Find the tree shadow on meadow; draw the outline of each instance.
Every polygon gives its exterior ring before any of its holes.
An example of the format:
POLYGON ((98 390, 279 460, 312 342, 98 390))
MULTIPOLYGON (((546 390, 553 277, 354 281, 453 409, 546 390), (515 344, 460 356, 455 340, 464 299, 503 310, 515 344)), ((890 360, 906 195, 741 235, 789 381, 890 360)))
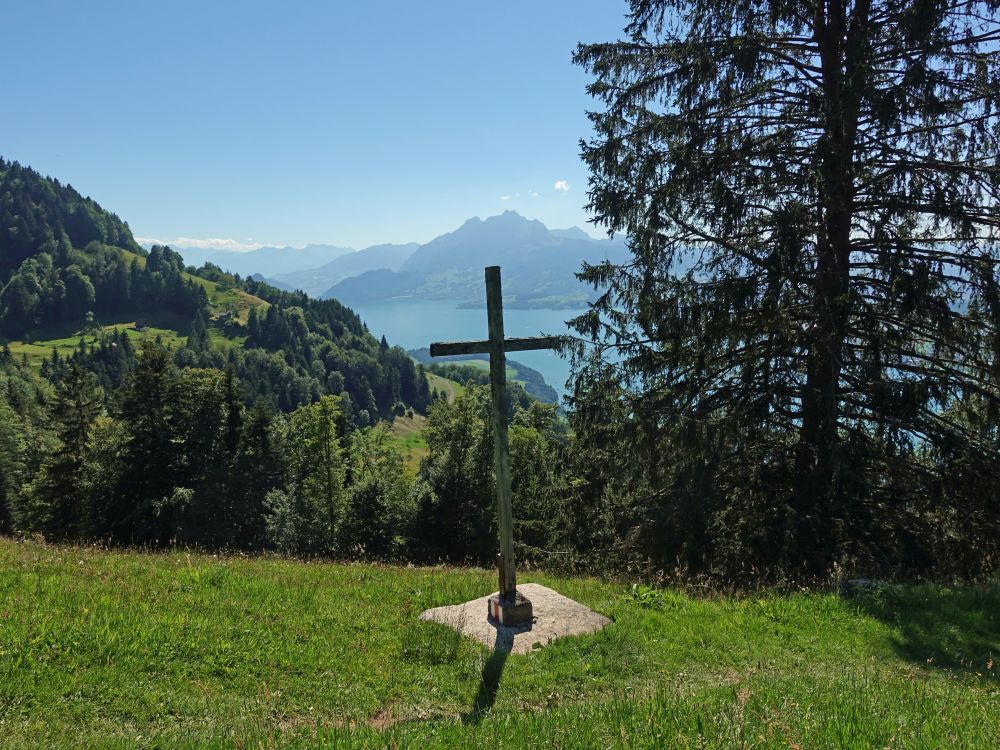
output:
POLYGON ((891 640, 894 650, 904 659, 930 667, 940 667, 984 677, 1000 678, 1000 585, 955 588, 931 585, 914 586, 886 586, 862 594, 853 600, 863 612, 897 629, 891 640))

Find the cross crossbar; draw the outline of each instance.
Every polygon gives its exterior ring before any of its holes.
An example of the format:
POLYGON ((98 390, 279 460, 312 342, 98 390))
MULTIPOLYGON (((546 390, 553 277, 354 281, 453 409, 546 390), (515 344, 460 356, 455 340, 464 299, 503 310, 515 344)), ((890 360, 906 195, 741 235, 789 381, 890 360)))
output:
MULTIPOLYGON (((490 340, 482 340, 478 341, 438 342, 430 344, 430 356, 435 357, 469 354, 490 353, 494 350, 494 343, 490 340)), ((562 337, 554 336, 539 337, 504 338, 502 344, 504 351, 525 351, 558 348, 562 342, 562 337)))

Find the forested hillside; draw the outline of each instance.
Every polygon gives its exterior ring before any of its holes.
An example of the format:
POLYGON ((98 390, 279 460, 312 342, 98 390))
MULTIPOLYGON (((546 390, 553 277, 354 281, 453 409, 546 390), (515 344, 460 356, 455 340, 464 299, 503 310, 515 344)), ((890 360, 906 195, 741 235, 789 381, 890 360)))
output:
MULTIPOLYGON (((351 419, 359 425, 369 424, 405 406, 423 410, 430 399, 425 379, 402 349, 390 347, 370 335, 358 316, 335 300, 319 302, 220 272, 219 268, 185 269, 180 255, 168 248, 155 246, 147 252, 134 241, 128 225, 73 189, 18 164, 0 160, 0 333, 13 343, 12 350, 34 359, 71 349, 70 357, 100 375, 104 387, 117 387, 134 364, 130 346, 121 337, 133 337, 143 329, 161 332, 160 341, 175 344, 174 359, 182 367, 234 368, 242 385, 244 402, 266 401, 286 412, 326 395, 343 394, 351 419)), ((59 356, 46 374, 58 381, 59 356)))
POLYGON ((182 276, 172 257, 158 252, 148 265, 133 262, 142 253, 125 223, 73 189, 54 180, 44 179, 32 170, 0 159, 0 326, 5 335, 20 339, 50 324, 84 322, 87 315, 115 315, 145 309, 165 309, 189 316, 208 304, 204 290, 182 276))
POLYGON ((358 316, 335 300, 318 301, 224 273, 216 267, 185 268, 179 255, 167 247, 139 248, 126 224, 78 192, 16 163, 0 161, 0 502, 0 531, 40 532, 51 538, 158 544, 185 542, 210 546, 273 547, 311 553, 367 548, 387 553, 403 544, 415 510, 411 482, 381 420, 428 409, 432 396, 425 371, 402 350, 372 336, 358 316))
MULTIPOLYGON (((185 269, 180 256, 168 247, 139 248, 124 223, 72 189, 15 163, 0 162, 0 336, 0 533, 39 533, 49 539, 163 546, 189 543, 210 548, 273 549, 311 555, 490 560, 494 537, 491 412, 482 370, 448 371, 465 384, 430 375, 403 350, 373 336, 356 314, 336 300, 318 300, 229 274, 212 265, 185 269), (410 424, 425 424, 418 471, 411 469, 387 421, 403 414, 410 424), (430 378, 447 393, 429 387, 430 378)), ((551 482, 564 433, 554 407, 536 405, 517 382, 511 383, 514 459, 535 468, 515 482, 525 542, 541 548, 553 543, 559 514, 551 482)))

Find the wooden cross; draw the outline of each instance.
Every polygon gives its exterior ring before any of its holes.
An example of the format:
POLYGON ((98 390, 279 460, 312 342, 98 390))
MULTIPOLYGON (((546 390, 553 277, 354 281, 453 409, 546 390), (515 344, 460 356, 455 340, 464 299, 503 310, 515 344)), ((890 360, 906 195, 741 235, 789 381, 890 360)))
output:
POLYGON ((507 417, 509 408, 506 381, 505 352, 557 348, 561 342, 561 337, 504 338, 500 266, 493 266, 485 268, 489 340, 439 343, 431 343, 430 350, 431 357, 479 353, 488 353, 490 357, 490 375, 495 436, 494 447, 499 534, 498 568, 500 585, 499 595, 490 599, 488 615, 503 625, 518 625, 532 620, 531 602, 516 590, 516 581, 513 546, 510 464, 507 417))

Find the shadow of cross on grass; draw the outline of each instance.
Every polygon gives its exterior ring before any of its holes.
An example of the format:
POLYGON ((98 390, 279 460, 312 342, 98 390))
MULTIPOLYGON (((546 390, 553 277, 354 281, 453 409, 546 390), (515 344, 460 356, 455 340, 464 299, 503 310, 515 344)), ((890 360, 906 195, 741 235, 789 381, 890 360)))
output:
POLYGON ((497 627, 493 650, 483 666, 479 687, 470 711, 461 717, 463 724, 479 723, 495 703, 502 674, 507 660, 513 648, 515 634, 531 630, 531 622, 518 627, 497 627))

